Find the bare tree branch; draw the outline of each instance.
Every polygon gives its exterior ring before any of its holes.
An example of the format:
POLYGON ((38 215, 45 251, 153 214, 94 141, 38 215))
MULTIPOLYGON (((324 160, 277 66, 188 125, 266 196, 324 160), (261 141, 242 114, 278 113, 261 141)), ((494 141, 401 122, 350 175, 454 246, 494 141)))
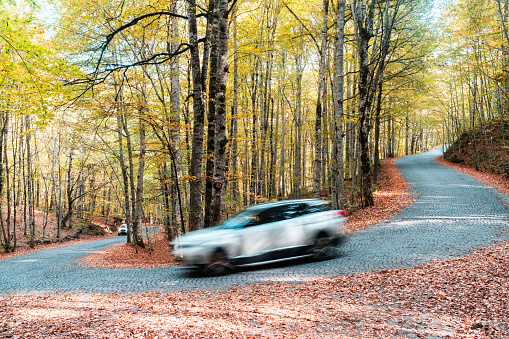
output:
POLYGON ((311 32, 307 27, 293 11, 285 2, 284 4, 285 6, 288 10, 296 19, 301 25, 309 34, 309 35, 315 44, 318 50, 320 51, 320 47, 318 43, 315 38, 311 32))
POLYGON ((141 21, 148 18, 166 16, 171 16, 188 20, 186 16, 181 15, 170 12, 164 11, 159 11, 161 12, 156 12, 143 15, 135 18, 129 22, 123 25, 116 29, 111 33, 106 36, 106 41, 102 44, 100 48, 101 52, 98 60, 96 64, 95 74, 99 74, 99 68, 101 64, 104 54, 107 48, 115 36, 121 32, 137 24, 141 21))

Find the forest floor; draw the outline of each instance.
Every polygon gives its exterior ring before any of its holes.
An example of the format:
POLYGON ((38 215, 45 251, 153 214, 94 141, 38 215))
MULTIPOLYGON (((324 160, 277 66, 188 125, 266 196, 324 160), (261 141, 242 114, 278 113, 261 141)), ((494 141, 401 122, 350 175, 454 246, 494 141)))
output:
MULTIPOLYGON (((282 283, 234 287, 223 291, 199 291, 171 293, 146 293, 138 295, 64 295, 44 296, 14 295, 0 300, 0 337, 25 338, 286 338, 509 338, 509 243, 503 243, 490 248, 476 250, 467 256, 446 261, 434 261, 414 268, 382 271, 330 278, 322 278, 303 284, 288 284, 282 283)), ((353 232, 386 219, 400 211, 412 201, 405 183, 394 166, 394 158, 385 162, 382 183, 375 197, 375 206, 349 217, 349 229, 353 232)), ((124 259, 133 256, 131 247, 125 244, 118 245, 86 259, 86 265, 110 267, 148 267, 173 265, 168 259, 169 250, 164 241, 158 241, 154 253, 138 256, 136 262, 119 264, 118 255, 124 259)), ((463 165, 447 163, 437 157, 437 162, 464 172, 489 185, 496 187, 504 194, 509 194, 509 179, 475 171, 463 165)))

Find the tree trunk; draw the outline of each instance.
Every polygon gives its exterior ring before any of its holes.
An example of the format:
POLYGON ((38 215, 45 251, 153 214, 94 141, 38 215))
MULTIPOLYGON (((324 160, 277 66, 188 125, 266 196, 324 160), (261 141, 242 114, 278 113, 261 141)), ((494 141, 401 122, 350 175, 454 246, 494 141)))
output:
MULTIPOLYGON (((180 122, 181 116, 180 109, 180 89, 179 76, 180 72, 179 67, 179 56, 175 55, 171 61, 171 80, 170 84, 171 100, 171 115, 169 119, 170 126, 169 130, 170 138, 170 142, 169 149, 173 171, 173 180, 171 186, 171 194, 174 198, 172 204, 173 213, 175 221, 173 227, 180 220, 180 233, 185 233, 185 225, 184 216, 182 212, 182 198, 180 180, 182 170, 181 165, 180 142, 180 122)), ((170 53, 174 53, 178 48, 176 41, 179 35, 178 30, 178 23, 177 18, 172 18, 171 37, 171 42, 168 46, 170 53)), ((172 11, 176 12, 177 0, 172 1, 172 11)))
POLYGON ((225 171, 226 159, 226 146, 227 142, 226 131, 226 91, 228 68, 228 42, 229 38, 228 21, 228 0, 218 0, 219 33, 218 38, 218 58, 217 91, 215 100, 216 108, 216 120, 215 143, 214 148, 215 152, 214 156, 215 160, 214 181, 214 193, 213 224, 216 225, 221 222, 223 209, 223 197, 226 185, 226 175, 225 171))
POLYGON ((194 121, 193 128, 191 160, 189 172, 190 177, 189 181, 190 185, 189 212, 189 231, 196 230, 202 228, 203 223, 202 216, 202 205, 201 198, 202 176, 201 171, 202 167, 203 145, 204 119, 204 108, 201 77, 196 15, 196 4, 192 1, 188 3, 188 22, 189 42, 191 49, 191 64, 193 88, 193 111, 194 121))
POLYGON ((235 7, 233 11, 233 23, 234 29, 233 34, 234 56, 234 70, 233 75, 234 87, 233 89, 234 93, 232 115, 232 133, 230 137, 232 141, 230 155, 231 153, 230 181, 233 200, 237 205, 240 199, 239 194, 238 178, 237 174, 238 168, 238 129, 238 89, 239 85, 238 80, 238 52, 237 29, 237 11, 235 7))
POLYGON ((141 226, 143 215, 144 189, 143 181, 144 181, 145 158, 146 154, 145 127, 144 121, 147 108, 147 104, 144 90, 143 90, 142 106, 139 110, 139 137, 140 149, 138 167, 136 190, 134 215, 133 226, 133 232, 134 234, 133 239, 135 244, 144 247, 143 241, 139 236, 139 232, 141 232, 141 226))
MULTIPOLYGON (((6 154, 7 146, 8 122, 9 121, 7 112, 6 111, 1 119, 2 127, 0 131, 0 195, 3 195, 4 187, 7 187, 6 191, 9 192, 10 188, 8 187, 8 179, 7 152, 6 154)), ((2 242, 4 250, 7 253, 14 251, 14 246, 11 246, 11 236, 9 227, 10 223, 9 216, 4 225, 3 212, 3 207, 0 203, 0 226, 2 233, 3 240, 2 242)), ((10 201, 7 202, 10 204, 10 201)))
POLYGON ((359 69, 359 78, 358 82, 359 98, 358 106, 359 116, 359 137, 361 156, 361 168, 362 206, 366 207, 374 205, 371 177, 371 166, 369 152, 369 139, 371 124, 371 119, 370 115, 373 99, 376 92, 376 88, 385 69, 387 62, 387 57, 391 34, 398 12, 401 0, 385 3, 385 8, 377 12, 376 9, 376 1, 372 0, 364 4, 365 1, 351 0, 351 9, 355 32, 359 69), (384 18, 377 18, 377 22, 382 22, 381 35, 374 44, 370 44, 370 40, 375 36, 373 32, 373 27, 375 20, 375 12, 384 18), (375 54, 379 58, 377 63, 370 58, 375 54), (371 53, 370 51, 379 49, 381 53, 371 53))
POLYGON ((31 134, 32 136, 31 127, 30 116, 26 114, 25 118, 26 126, 26 137, 27 159, 27 178, 26 176, 27 184, 27 193, 28 217, 28 221, 30 236, 30 247, 34 248, 35 244, 34 241, 35 233, 34 210, 33 182, 32 160, 31 147, 31 134))
POLYGON ((296 84, 297 88, 296 93, 295 132, 295 144, 293 148, 295 156, 294 157, 293 186, 293 197, 297 199, 301 198, 302 192, 302 128, 302 83, 304 67, 303 62, 303 55, 298 53, 295 55, 296 77, 296 84))
POLYGON ((204 221, 204 227, 209 227, 213 226, 213 216, 214 212, 213 207, 215 203, 213 201, 214 189, 213 185, 214 179, 215 155, 214 146, 215 148, 216 116, 216 92, 218 79, 219 39, 219 22, 218 17, 219 11, 217 8, 213 15, 209 17, 211 27, 210 44, 210 66, 209 75, 208 98, 207 125, 207 142, 205 178, 205 198, 204 221))
POLYGON ((132 238, 131 230, 131 226, 132 222, 131 217, 131 211, 129 193, 129 179, 124 159, 124 152, 122 138, 122 119, 121 113, 117 109, 117 131, 119 150, 119 163, 121 170, 123 182, 124 206, 125 222, 127 225, 127 243, 131 243, 132 238))
POLYGON ((163 167, 159 169, 160 184, 162 188, 162 193, 163 203, 165 211, 164 214, 164 225, 166 236, 169 241, 175 236, 176 236, 174 226, 173 228, 172 218, 175 214, 175 210, 172 205, 172 201, 176 200, 174 196, 172 196, 172 191, 170 188, 170 179, 168 167, 166 162, 164 162, 163 167), (170 213, 171 210, 174 213, 170 213))
POLYGON ((68 162, 67 175, 67 179, 65 180, 67 189, 66 188, 66 193, 68 208, 66 215, 62 218, 62 227, 72 228, 73 205, 74 199, 73 195, 73 191, 71 183, 71 179, 73 163, 73 149, 71 148, 69 155, 68 162), (69 225, 67 226, 68 221, 69 225))
POLYGON ((325 86, 325 62, 327 50, 328 13, 329 0, 323 0, 322 24, 320 52, 318 87, 318 96, 316 108, 315 133, 315 156, 314 179, 314 184, 313 189, 315 198, 320 198, 321 185, 322 181, 321 175, 323 158, 322 151, 322 113, 324 104, 325 86))
POLYGON ((382 81, 379 82, 378 91, 377 104, 376 108, 375 119, 374 154, 374 160, 373 158, 374 167, 373 182, 376 187, 378 179, 378 172, 380 165, 379 139, 380 137, 380 120, 382 100, 382 81))
POLYGON ((258 85, 259 79, 258 71, 260 62, 258 57, 256 61, 255 72, 251 76, 252 89, 251 98, 252 119, 252 123, 251 158, 251 171, 250 175, 249 196, 249 204, 253 204, 257 202, 257 186, 259 167, 258 149, 257 145, 258 137, 257 139, 258 125, 257 104, 258 85))
POLYGON ((344 175, 343 152, 343 131, 342 127, 343 123, 343 97, 344 75, 344 52, 343 50, 344 42, 345 12, 346 0, 339 0, 336 22, 336 34, 334 50, 334 78, 333 82, 334 86, 334 132, 333 169, 334 185, 333 189, 334 195, 334 204, 337 209, 344 209, 344 175))
MULTIPOLYGON (((280 181, 279 196, 281 198, 286 198, 286 177, 285 173, 286 169, 285 162, 286 157, 285 140, 286 133, 283 131, 281 141, 280 164, 280 168, 279 183, 280 181)), ((286 126, 287 122, 286 120, 285 107, 285 101, 283 100, 284 96, 285 98, 284 87, 283 87, 281 95, 281 122, 282 126, 286 126)), ((284 83, 285 79, 285 66, 286 54, 284 51, 282 55, 281 66, 282 71, 280 83, 284 83)))

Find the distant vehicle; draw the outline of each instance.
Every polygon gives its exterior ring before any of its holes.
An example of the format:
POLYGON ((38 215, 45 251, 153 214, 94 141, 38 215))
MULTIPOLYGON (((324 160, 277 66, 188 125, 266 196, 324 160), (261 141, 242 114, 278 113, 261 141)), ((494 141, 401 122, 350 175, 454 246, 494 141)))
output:
POLYGON ((232 272, 236 266, 249 266, 280 261, 294 258, 311 257, 318 260, 332 257, 336 248, 345 237, 344 223, 348 212, 339 210, 330 210, 330 202, 318 199, 298 199, 254 205, 218 226, 199 230, 180 236, 172 242, 173 248, 172 254, 179 260, 183 260, 185 264, 195 266, 205 275, 219 275, 232 272))
POLYGON ((128 224, 123 224, 119 227, 118 231, 118 235, 127 235, 127 230, 128 232, 127 225, 128 224))

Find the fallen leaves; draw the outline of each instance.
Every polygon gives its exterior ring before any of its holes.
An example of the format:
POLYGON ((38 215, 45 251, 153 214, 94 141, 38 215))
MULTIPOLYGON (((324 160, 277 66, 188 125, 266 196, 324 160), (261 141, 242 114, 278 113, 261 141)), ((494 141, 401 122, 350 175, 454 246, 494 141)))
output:
POLYGON ((367 228, 373 225, 386 220, 402 211, 406 207, 413 202, 414 198, 408 193, 408 186, 406 182, 395 166, 395 158, 383 159, 379 179, 379 188, 374 194, 374 206, 357 211, 348 217, 346 227, 350 233, 352 233, 367 228))

